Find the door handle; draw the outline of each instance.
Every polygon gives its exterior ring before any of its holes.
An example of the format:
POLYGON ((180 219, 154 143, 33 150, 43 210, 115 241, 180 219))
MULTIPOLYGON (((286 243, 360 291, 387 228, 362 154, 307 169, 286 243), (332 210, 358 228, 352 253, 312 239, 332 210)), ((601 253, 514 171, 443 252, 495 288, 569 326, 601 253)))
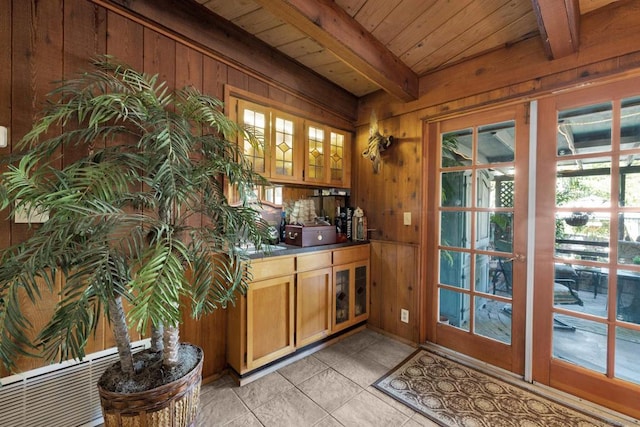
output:
POLYGON ((514 257, 512 258, 511 259, 515 261, 522 262, 526 261, 526 255, 522 254, 514 254, 514 257))

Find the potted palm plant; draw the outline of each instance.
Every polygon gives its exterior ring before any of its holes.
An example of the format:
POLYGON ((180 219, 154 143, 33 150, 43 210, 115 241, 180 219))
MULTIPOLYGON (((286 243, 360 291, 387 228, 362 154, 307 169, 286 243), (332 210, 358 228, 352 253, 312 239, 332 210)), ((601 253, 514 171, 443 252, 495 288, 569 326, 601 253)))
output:
POLYGON ((238 243, 243 240, 259 247, 267 238, 267 225, 247 201, 254 185, 265 181, 254 173, 233 142, 240 131, 245 139, 258 143, 257 138, 226 117, 220 101, 189 87, 172 92, 155 76, 141 73, 105 55, 92 61, 91 69, 75 78, 61 83, 49 96, 47 106, 30 131, 18 142, 18 153, 0 176, 0 205, 14 217, 18 211, 47 213, 49 220, 32 229, 29 238, 0 253, 0 360, 10 369, 17 355, 26 353, 53 359, 83 358, 85 346, 102 317, 106 315, 117 344, 119 362, 105 373, 99 383, 106 425, 118 425, 125 417, 146 417, 143 425, 191 425, 195 417, 203 354, 200 349, 179 342, 179 324, 185 309, 197 318, 231 302, 236 289, 244 290, 249 280, 238 243), (22 312, 18 294, 26 294, 35 304, 40 296, 42 283, 51 290, 56 278, 62 282, 61 297, 49 321, 33 341, 28 338, 29 323, 22 312), (131 354, 130 328, 151 336, 151 349, 141 354, 131 354), (230 205, 224 190, 228 184, 236 189, 242 203, 230 205), (165 424, 167 417, 181 418, 173 424, 165 424))

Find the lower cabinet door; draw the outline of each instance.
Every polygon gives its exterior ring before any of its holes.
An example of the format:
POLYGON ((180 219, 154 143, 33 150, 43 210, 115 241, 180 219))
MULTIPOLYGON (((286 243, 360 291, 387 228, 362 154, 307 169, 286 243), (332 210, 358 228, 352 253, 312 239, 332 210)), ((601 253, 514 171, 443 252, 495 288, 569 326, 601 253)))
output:
POLYGON ((331 267, 299 273, 297 277, 296 316, 296 347, 301 347, 319 340, 325 337, 330 333, 331 325, 331 317, 332 271, 331 267))
POLYGON ((254 369, 293 352, 295 348, 294 336, 295 320, 294 314, 295 292, 295 275, 285 276, 251 283, 247 292, 247 370, 254 369))
POLYGON ((369 260, 362 260, 339 266, 333 267, 333 276, 334 280, 332 296, 333 300, 332 305, 332 333, 346 328, 359 322, 367 320, 369 316, 370 284, 369 260))

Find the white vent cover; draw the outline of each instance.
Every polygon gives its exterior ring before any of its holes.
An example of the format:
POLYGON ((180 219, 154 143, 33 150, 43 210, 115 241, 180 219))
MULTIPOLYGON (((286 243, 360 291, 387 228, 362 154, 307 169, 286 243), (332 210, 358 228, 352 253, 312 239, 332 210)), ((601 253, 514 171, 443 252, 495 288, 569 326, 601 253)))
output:
MULTIPOLYGON (((118 360, 117 352, 115 348, 88 355, 82 362, 70 361, 48 366, 2 379, 0 390, 0 426, 15 427, 74 427, 98 423, 102 417, 97 384, 99 378, 106 368, 118 360)), ((133 349, 135 353, 147 347, 149 340, 135 342, 133 349)))

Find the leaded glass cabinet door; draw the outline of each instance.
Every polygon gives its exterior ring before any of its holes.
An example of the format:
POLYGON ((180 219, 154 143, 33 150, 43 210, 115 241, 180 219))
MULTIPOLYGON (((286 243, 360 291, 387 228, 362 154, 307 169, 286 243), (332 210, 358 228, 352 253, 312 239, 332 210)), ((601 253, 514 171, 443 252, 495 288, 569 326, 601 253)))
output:
POLYGON ((345 328, 367 319, 369 314, 370 277, 369 260, 365 261, 359 261, 334 267, 333 319, 332 322, 332 331, 337 331, 345 328))
POLYGON ((328 131, 326 127, 318 124, 308 123, 306 127, 306 148, 305 152, 306 158, 305 177, 305 181, 311 182, 324 183, 328 181, 328 161, 330 156, 328 149, 328 131))
POLYGON ((301 182, 304 161, 302 155, 303 143, 302 124, 302 120, 294 116, 277 111, 272 111, 272 131, 270 151, 271 157, 271 180, 281 182, 286 181, 301 182))
POLYGON ((352 294, 351 290, 353 282, 351 266, 345 265, 347 266, 334 267, 334 281, 333 304, 333 310, 332 331, 335 331, 343 329, 349 326, 351 318, 352 294))
POLYGON ((305 126, 305 137, 306 141, 305 150, 305 169, 304 178, 305 182, 310 182, 330 185, 341 188, 350 186, 350 176, 349 157, 351 137, 349 133, 326 126, 312 122, 307 122, 305 126))
POLYGON ((350 187, 351 172, 349 152, 350 154, 351 134, 343 131, 339 131, 334 129, 329 129, 329 162, 328 181, 332 186, 341 187, 350 187))
POLYGON ((269 147, 271 143, 271 121, 270 112, 268 108, 251 103, 242 100, 238 100, 237 105, 238 122, 254 135, 256 139, 250 139, 240 134, 239 141, 240 147, 244 156, 251 164, 254 171, 268 177, 270 173, 269 147))
POLYGON ((369 262, 359 262, 354 267, 354 322, 356 322, 368 315, 368 307, 369 291, 368 287, 369 281, 369 262))

